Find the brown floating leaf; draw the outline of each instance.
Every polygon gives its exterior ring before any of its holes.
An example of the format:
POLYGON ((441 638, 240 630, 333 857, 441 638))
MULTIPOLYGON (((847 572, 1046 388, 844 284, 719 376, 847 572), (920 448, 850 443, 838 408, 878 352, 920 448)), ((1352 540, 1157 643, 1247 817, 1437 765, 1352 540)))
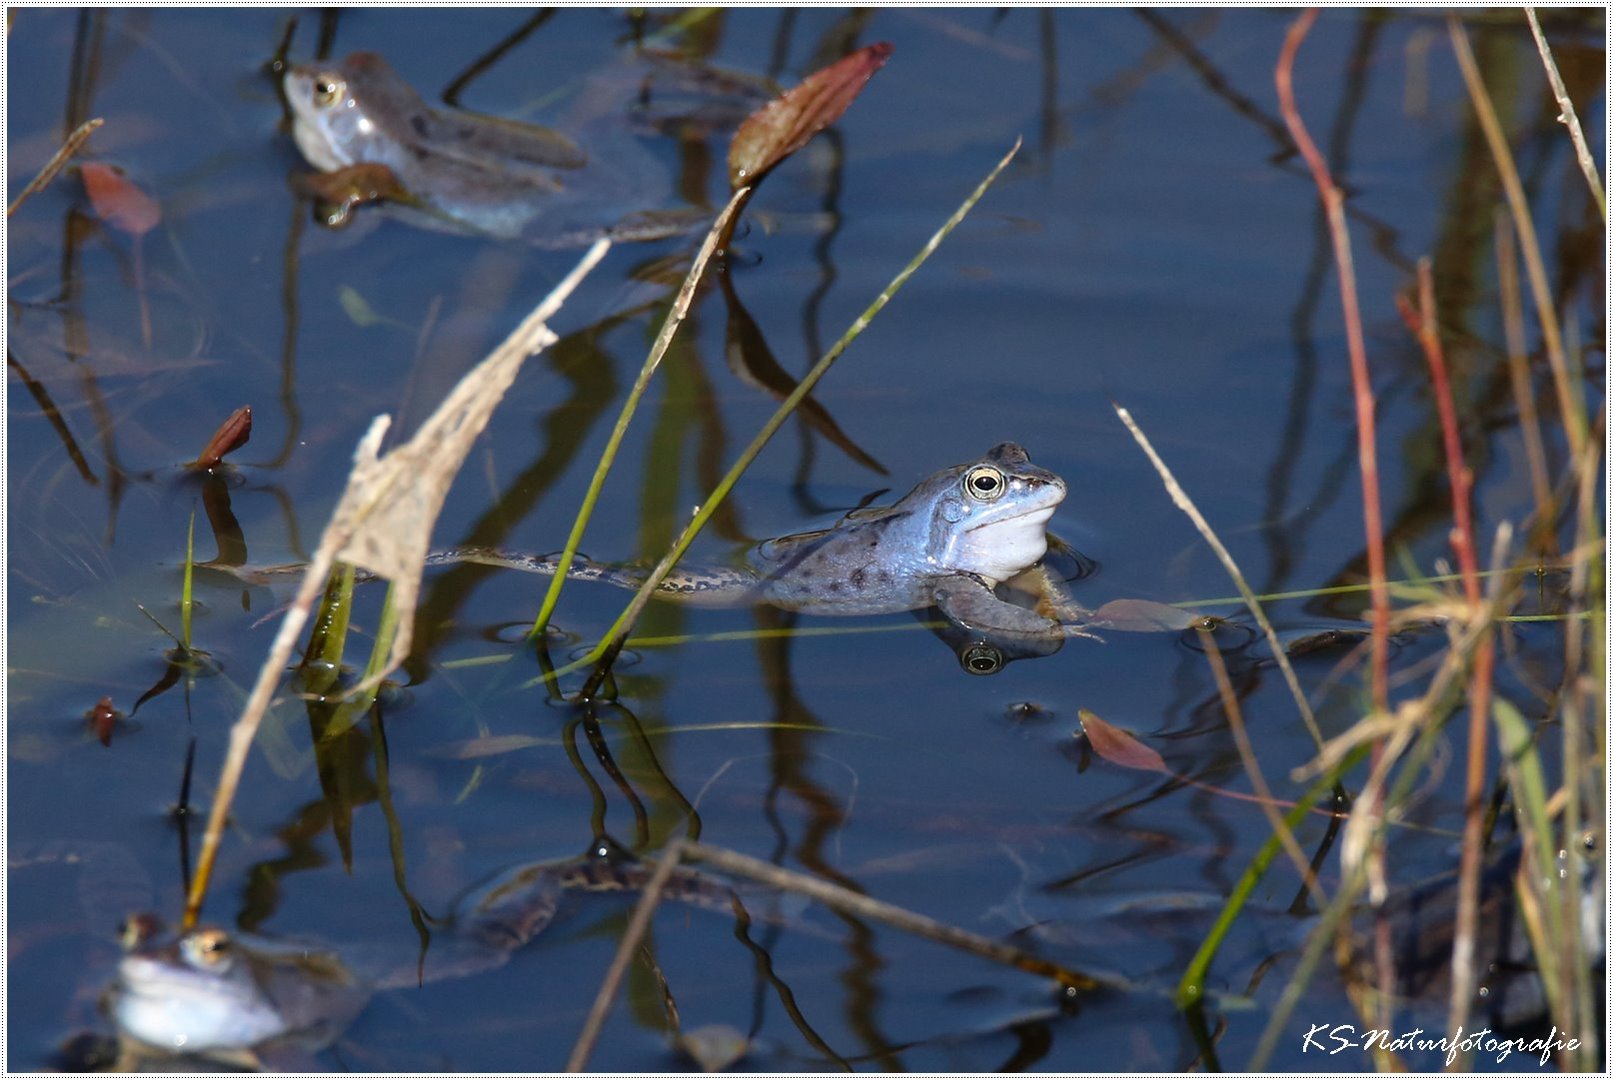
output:
POLYGON ((865 47, 810 75, 794 87, 753 113, 740 127, 731 142, 728 163, 732 188, 756 184, 761 176, 842 115, 872 75, 883 66, 894 48, 890 43, 882 42, 865 47))
POLYGON ((242 406, 230 415, 215 432, 201 454, 188 467, 200 470, 210 469, 219 464, 224 456, 247 443, 250 437, 252 425, 252 412, 250 406, 242 406))
POLYGON ((1129 733, 1111 725, 1086 709, 1078 713, 1086 737, 1094 752, 1107 762, 1127 768, 1171 774, 1161 756, 1129 733))
POLYGON ((161 215, 158 204, 114 167, 100 162, 85 162, 80 169, 91 203, 99 216, 120 230, 135 236, 143 236, 159 223, 161 215))
POLYGON ((1096 628, 1132 632, 1178 631, 1188 629, 1195 624, 1197 617, 1187 610, 1158 602, 1141 599, 1118 599, 1104 604, 1086 621, 1096 628))
POLYGON ((84 713, 84 718, 89 724, 103 746, 110 746, 112 732, 119 721, 123 718, 123 714, 114 707, 110 696, 103 696, 92 709, 84 713))

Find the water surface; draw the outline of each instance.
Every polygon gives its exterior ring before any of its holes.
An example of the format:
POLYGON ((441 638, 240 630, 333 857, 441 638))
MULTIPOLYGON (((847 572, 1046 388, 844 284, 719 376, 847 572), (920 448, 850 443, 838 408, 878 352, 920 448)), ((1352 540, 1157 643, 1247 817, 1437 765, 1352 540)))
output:
MULTIPOLYGON (((525 13, 373 10, 300 20, 291 58, 375 49, 432 102, 503 41, 514 43, 457 91, 463 107, 543 120, 588 76, 627 63, 636 32, 722 68, 788 83, 857 45, 889 39, 896 53, 843 120, 764 183, 722 286, 705 289, 631 431, 583 547, 595 559, 655 559, 775 404, 757 384, 763 351, 797 377, 888 281, 1020 134, 1026 147, 996 188, 837 366, 816 397, 880 472, 793 420, 746 475, 692 557, 715 561, 742 541, 822 526, 866 499, 1012 439, 1071 485, 1051 528, 1097 564, 1078 596, 1186 601, 1229 596, 1233 588, 1116 419, 1111 400, 1131 409, 1262 592, 1358 583, 1365 564, 1346 345, 1317 193, 1280 124, 1271 74, 1290 16, 1263 12, 731 11, 671 28, 608 11, 561 10, 522 36, 525 13)), ((588 711, 524 686, 539 670, 517 641, 547 583, 504 571, 462 567, 430 575, 406 689, 384 708, 385 789, 375 724, 321 742, 294 701, 275 712, 248 767, 205 914, 213 922, 334 943, 417 940, 392 854, 401 850, 408 894, 437 914, 465 887, 515 862, 581 852, 598 827, 647 852, 699 822, 702 837, 1141 986, 1060 1012, 1046 984, 874 925, 811 913, 832 941, 786 928, 760 931, 776 983, 719 917, 663 912, 653 948, 686 1029, 719 1022, 755 1035, 754 1069, 1170 1069, 1247 1063, 1311 922, 1290 867, 1274 869, 1212 971, 1213 990, 1248 1001, 1186 1018, 1165 997, 1268 829, 1257 807, 1090 758, 1074 735, 1081 708, 1135 732, 1180 775, 1249 790, 1205 657, 1176 635, 1116 635, 972 677, 949 645, 907 617, 846 621, 652 606, 639 633, 688 641, 635 648, 618 667, 613 700, 588 711), (466 742, 516 736, 520 747, 467 758, 466 742)), ((572 255, 420 231, 372 213, 341 234, 320 230, 286 178, 302 168, 265 68, 288 24, 276 10, 77 12, 18 11, 8 37, 8 185, 17 192, 81 117, 107 119, 89 146, 161 202, 136 275, 132 240, 99 221, 71 172, 12 217, 8 237, 8 1016, 12 1068, 41 1068, 73 1032, 108 1030, 94 1000, 115 966, 114 921, 131 905, 177 914, 185 869, 171 807, 194 739, 193 808, 208 807, 227 733, 272 637, 281 593, 203 573, 193 637, 222 673, 165 681, 170 641, 136 605, 175 632, 188 522, 195 513, 197 559, 278 563, 308 554, 340 490, 355 442, 379 412, 409 432, 571 265, 572 255), (226 482, 187 477, 177 467, 242 403, 256 423, 226 482), (79 717, 105 694, 131 718, 101 747, 79 717)), ((1393 305, 1420 256, 1433 256, 1483 531, 1533 508, 1499 323, 1493 234, 1500 193, 1438 17, 1328 10, 1305 43, 1294 79, 1301 109, 1346 191, 1374 380, 1390 551, 1425 574, 1448 556, 1443 457, 1423 360, 1393 305)), ((690 245, 617 248, 555 322, 564 341, 525 369, 447 499, 435 541, 558 549, 690 245)), ((380 997, 321 1063, 326 1068, 529 1070, 561 1066, 626 920, 621 906, 585 907, 497 973, 380 997)), ((1525 178, 1559 302, 1586 351, 1586 393, 1601 395, 1601 235, 1523 24, 1497 14, 1472 32, 1525 178)), ((1228 657, 1264 772, 1285 799, 1314 748, 1260 645, 1228 657)), ((637 964, 591 1064, 621 1070, 675 1068, 661 987, 637 964)), ((720 124, 637 131, 688 207, 726 196, 720 124)), ((1461 770, 1429 780, 1415 811, 1424 833, 1396 839, 1397 881, 1454 863, 1461 770)), ((1588 131, 1604 126, 1600 15, 1581 11, 1551 29, 1588 131)), ((1363 1068, 1365 1055, 1305 1053, 1306 1027, 1357 1020, 1334 971, 1319 976, 1273 1060, 1281 1068, 1363 1068)), ((1352 725, 1364 706, 1359 672, 1331 677, 1341 651, 1299 665, 1327 735, 1352 725)), ((1523 627, 1497 685, 1522 703, 1561 670, 1557 630, 1523 627)), ((561 600, 559 660, 609 627, 626 594, 577 584, 561 600)), ((1274 604, 1285 637, 1359 624, 1357 596, 1274 604)), ((1398 642, 1399 695, 1415 694, 1443 640, 1432 632, 1398 642)), ((1339 862, 1325 819, 1298 834, 1332 884, 1339 862)), ((1533 331, 1534 389, 1550 419, 1555 400, 1533 331)), ((354 619, 367 641, 380 596, 365 596, 354 619)))

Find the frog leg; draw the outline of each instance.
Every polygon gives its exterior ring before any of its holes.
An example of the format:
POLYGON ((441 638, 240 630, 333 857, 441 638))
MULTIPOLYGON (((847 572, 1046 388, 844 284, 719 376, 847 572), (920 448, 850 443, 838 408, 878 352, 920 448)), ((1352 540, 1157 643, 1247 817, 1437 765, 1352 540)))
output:
POLYGON ((935 603, 949 619, 969 629, 990 633, 1046 638, 1050 637, 1095 636, 1078 625, 1070 625, 1040 612, 1020 607, 1002 600, 984 580, 972 574, 959 574, 941 578, 932 590, 935 603))
POLYGON ((1079 623, 1089 620, 1093 613, 1075 600, 1064 581, 1047 568, 1046 563, 1038 563, 1015 577, 1008 584, 1013 588, 1022 590, 1036 598, 1036 611, 1062 624, 1079 623))

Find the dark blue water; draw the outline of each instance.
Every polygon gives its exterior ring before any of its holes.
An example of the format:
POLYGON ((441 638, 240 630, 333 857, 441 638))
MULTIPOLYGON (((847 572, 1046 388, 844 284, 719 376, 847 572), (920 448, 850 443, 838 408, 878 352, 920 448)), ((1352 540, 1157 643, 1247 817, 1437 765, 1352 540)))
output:
MULTIPOLYGON (((810 914, 831 940, 782 928, 765 932, 778 989, 721 917, 663 912, 652 945, 686 1029, 719 1022, 755 1036, 754 1069, 1175 1069, 1246 1065, 1314 919, 1288 913, 1298 878, 1279 860, 1212 971, 1213 989, 1237 998, 1187 1018, 1166 997, 1268 828, 1255 806, 1083 756, 1075 714, 1085 708, 1141 736, 1182 776, 1249 790, 1204 655, 1173 635, 1114 635, 974 678, 950 646, 906 616, 850 621, 652 606, 638 632, 694 639, 632 649, 596 712, 546 700, 531 655, 514 648, 547 583, 507 571, 461 568, 428 575, 407 691, 386 704, 384 812, 374 724, 317 744, 306 710, 286 699, 266 723, 237 799, 206 912, 211 921, 335 944, 415 941, 391 851, 403 851, 409 893, 440 914, 463 888, 514 862, 580 853, 599 826, 648 852, 700 819, 702 837, 1139 986, 1060 1012, 1046 983, 881 927, 810 914)), ((820 527, 867 498, 1014 440, 1071 487, 1051 527, 1098 566, 1077 588, 1082 601, 1218 599, 1235 590, 1116 419, 1110 401, 1130 408, 1262 593, 1359 583, 1365 570, 1352 398, 1337 290, 1314 185, 1283 133, 1271 77, 1287 13, 747 10, 638 27, 716 67, 790 83, 854 45, 891 40, 896 54, 844 118, 761 186, 723 287, 706 288, 631 429, 582 549, 599 560, 655 559, 776 404, 758 385, 756 342, 730 347, 747 318, 783 370, 798 377, 910 258, 1019 135, 1025 149, 977 209, 844 357, 816 397, 883 476, 794 420, 751 467, 691 557, 715 562, 740 541, 820 527)), ((278 564, 308 555, 342 486, 355 442, 380 412, 407 433, 571 266, 574 256, 416 230, 372 211, 345 233, 321 231, 286 179, 301 164, 266 71, 289 16, 252 11, 15 12, 7 43, 7 186, 15 194, 82 116, 106 118, 89 147, 159 200, 163 220, 140 244, 98 220, 73 172, 24 205, 8 228, 8 1064, 37 1069, 75 1031, 110 1031, 94 1002, 115 966, 114 922, 130 903, 177 915, 184 874, 172 808, 195 739, 194 806, 209 806, 225 741, 289 594, 203 572, 193 636, 223 674, 164 681, 171 642, 136 605, 176 633, 187 527, 196 515, 196 559, 278 564), (247 403, 255 425, 226 486, 181 474, 218 422, 247 403), (157 687, 103 748, 79 717, 105 694, 125 714, 157 687)), ((1449 554, 1443 456, 1424 363, 1393 305, 1421 255, 1433 256, 1483 534, 1535 507, 1505 360, 1492 235, 1500 194, 1439 18, 1329 10, 1304 45, 1294 79, 1301 110, 1346 190, 1374 386, 1392 574, 1433 573, 1449 554)), ((557 550, 692 245, 617 247, 554 322, 563 344, 529 363, 467 460, 434 540, 557 550)), ((563 1063, 626 919, 611 905, 580 910, 497 973, 379 997, 322 1066, 393 1069, 558 1069, 563 1063)), ((1472 32, 1527 186, 1558 303, 1582 346, 1594 411, 1603 375, 1601 234, 1523 24, 1498 12, 1472 32)), ((559 10, 467 84, 461 106, 541 121, 587 77, 628 64, 634 24, 620 12, 559 10)), ((330 25, 329 53, 376 49, 430 101, 524 24, 525 12, 346 11, 330 25)), ((1283 799, 1315 749, 1262 645, 1228 659, 1265 775, 1283 799)), ((663 993, 647 967, 635 965, 591 1064, 602 1069, 673 1069, 663 993)), ((1399 882, 1454 864, 1462 770, 1433 771, 1392 850, 1399 882)), ((642 137, 688 207, 723 201, 725 133, 694 124, 642 137)), ((1272 1060, 1290 1069, 1368 1067, 1366 1055, 1304 1052, 1305 1029, 1359 1020, 1325 961, 1272 1060)), ((1550 27, 1588 131, 1603 129, 1601 23, 1583 11, 1550 27)), ((1561 677, 1560 631, 1519 626, 1497 685, 1534 719, 1548 712, 1532 689, 1561 677)), ((1326 735, 1349 728, 1367 699, 1359 667, 1334 675, 1343 650, 1299 664, 1326 735)), ((563 593, 557 662, 610 626, 627 594, 579 583, 563 593)), ((1273 604, 1285 637, 1360 624, 1358 595, 1273 604)), ((1397 699, 1418 692, 1445 641, 1430 630, 1399 641, 1397 699)), ((1531 318, 1528 339, 1552 468, 1565 462, 1554 396, 1531 318)), ((1335 885, 1338 852, 1319 816, 1298 833, 1335 885)), ((380 597, 364 597, 350 661, 361 665, 380 597)), ((290 55, 312 56, 321 24, 304 12, 290 55)), ((1438 1003, 1396 1015, 1407 1029, 1444 1015, 1438 1003)), ((1560 574, 1533 606, 1560 610, 1560 574)))

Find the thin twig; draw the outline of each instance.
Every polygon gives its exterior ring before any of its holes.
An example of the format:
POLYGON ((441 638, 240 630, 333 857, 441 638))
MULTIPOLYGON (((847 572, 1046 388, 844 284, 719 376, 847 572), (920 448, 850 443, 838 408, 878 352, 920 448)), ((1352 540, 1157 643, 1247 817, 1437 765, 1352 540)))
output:
POLYGON ((105 123, 102 118, 93 118, 86 121, 69 134, 63 144, 35 177, 8 206, 6 214, 8 219, 26 199, 37 193, 50 183, 90 135, 105 123))
POLYGON ((1575 109, 1562 80, 1549 45, 1538 22, 1533 8, 1525 7, 1525 12, 1554 95, 1561 111, 1557 119, 1567 126, 1581 170, 1585 177, 1595 203, 1606 224, 1607 218, 1606 197, 1594 159, 1584 137, 1575 109))
POLYGON ((1324 741, 1310 705, 1280 641, 1262 606, 1229 552, 1169 469, 1127 409, 1115 403, 1110 403, 1159 474, 1174 504, 1186 514, 1227 571, 1239 591, 1243 601, 1261 629, 1270 646, 1273 659, 1281 671, 1303 720, 1319 748, 1324 741))
POLYGON ((635 907, 568 1060, 565 1071, 575 1073, 583 1070, 596 1042, 622 979, 648 929, 665 887, 683 857, 685 841, 680 838, 672 841, 664 850, 635 907))
POLYGON ((1096 989, 1102 984, 1097 978, 1040 958, 1015 947, 860 894, 829 881, 788 870, 730 850, 694 841, 683 841, 681 850, 688 858, 712 865, 730 874, 746 877, 774 888, 802 894, 848 916, 881 922, 900 930, 1033 974, 1052 978, 1071 991, 1096 989))
POLYGON ((1229 679, 1224 660, 1211 632, 1200 628, 1197 633, 1222 701, 1223 710, 1258 802, 1282 848, 1293 863, 1304 885, 1318 908, 1325 907, 1328 901, 1311 865, 1290 828, 1276 808, 1276 802, 1265 780, 1253 747, 1249 740, 1240 704, 1229 679))

